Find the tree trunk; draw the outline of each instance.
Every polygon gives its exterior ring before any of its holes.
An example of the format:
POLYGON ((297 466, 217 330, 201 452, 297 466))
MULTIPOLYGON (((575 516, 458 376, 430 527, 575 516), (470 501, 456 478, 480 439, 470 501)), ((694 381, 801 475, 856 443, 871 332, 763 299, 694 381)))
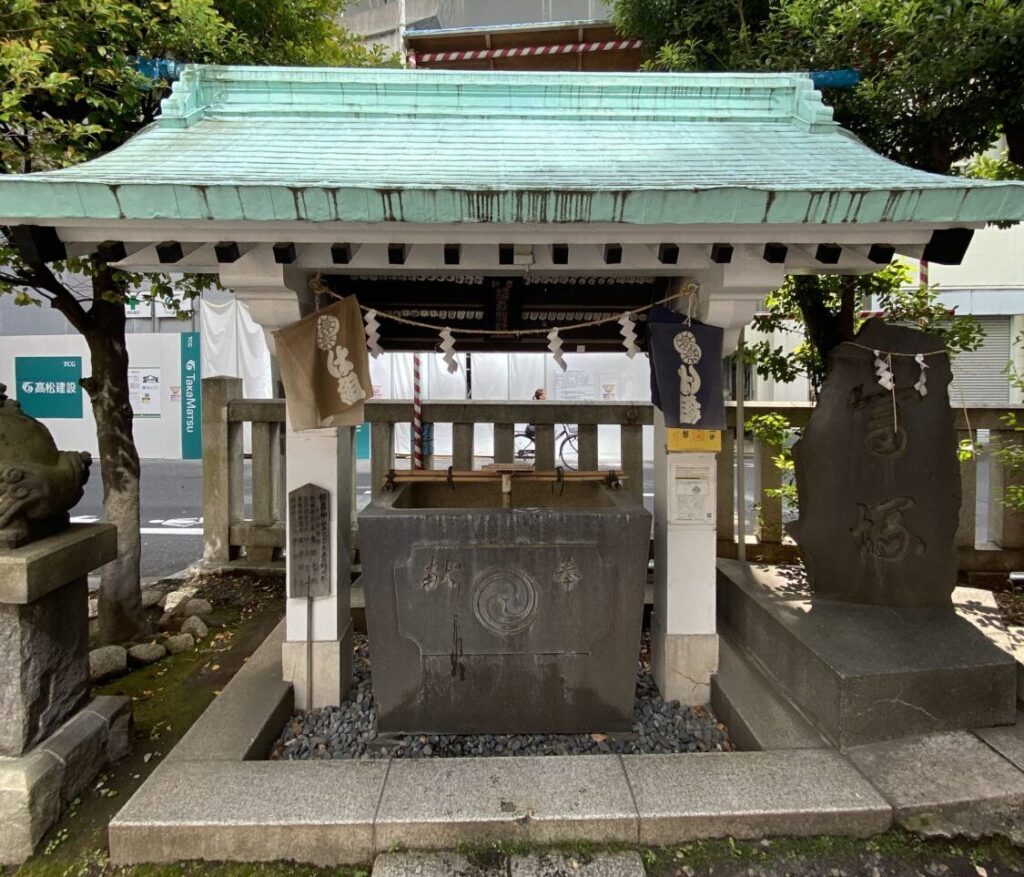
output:
POLYGON ((140 463, 133 435, 133 417, 128 388, 128 358, 125 333, 126 317, 123 303, 102 300, 103 292, 115 286, 110 269, 97 272, 93 280, 94 298, 90 313, 92 327, 84 334, 90 350, 92 375, 81 382, 90 397, 97 428, 105 521, 117 525, 118 558, 102 568, 99 596, 99 627, 101 639, 107 643, 123 642, 145 632, 146 624, 141 602, 140 575, 141 546, 140 529, 140 463))
POLYGON ((1004 128, 1004 132, 1008 145, 1008 158, 1016 164, 1024 167, 1024 120, 1019 122, 1005 123, 1004 128))
POLYGON ((802 313, 808 339, 817 352, 821 362, 821 374, 809 375, 816 391, 827 375, 829 364, 829 354, 838 345, 853 338, 856 313, 858 302, 856 277, 848 276, 841 277, 840 308, 835 312, 825 304, 826 292, 820 276, 799 276, 794 278, 795 290, 795 299, 802 313))

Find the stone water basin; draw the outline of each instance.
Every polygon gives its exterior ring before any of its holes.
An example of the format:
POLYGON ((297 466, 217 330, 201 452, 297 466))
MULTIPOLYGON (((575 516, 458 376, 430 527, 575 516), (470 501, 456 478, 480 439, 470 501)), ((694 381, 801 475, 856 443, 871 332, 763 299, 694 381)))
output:
POLYGON ((511 507, 502 507, 501 482, 403 484, 373 500, 359 518, 367 629, 373 653, 371 669, 379 732, 470 733, 549 733, 618 732, 631 730, 651 518, 637 499, 602 482, 567 482, 563 485, 513 480, 511 507))

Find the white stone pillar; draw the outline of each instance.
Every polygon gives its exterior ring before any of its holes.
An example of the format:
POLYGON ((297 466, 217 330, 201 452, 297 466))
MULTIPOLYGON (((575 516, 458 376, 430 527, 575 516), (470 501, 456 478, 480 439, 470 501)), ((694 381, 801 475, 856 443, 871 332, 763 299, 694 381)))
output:
POLYGON ((309 701, 309 679, 312 678, 312 706, 319 707, 340 704, 351 684, 353 635, 350 600, 352 520, 352 481, 354 477, 352 459, 353 427, 319 429, 294 432, 289 427, 286 436, 286 481, 289 492, 309 482, 330 491, 331 528, 330 532, 331 592, 329 596, 312 599, 312 631, 308 625, 310 607, 305 598, 288 598, 286 602, 286 640, 282 647, 283 677, 294 684, 296 707, 305 709, 309 701))
POLYGON ((666 451, 666 430, 661 412, 656 410, 654 438, 654 517, 655 567, 654 606, 651 621, 651 658, 654 677, 664 698, 691 705, 706 704, 710 697, 710 677, 718 668, 718 637, 716 627, 716 548, 715 455, 710 453, 670 453, 666 451), (709 491, 705 502, 713 515, 709 523, 681 522, 674 508, 677 487, 699 481, 709 491))
MULTIPOLYGON (((292 432, 289 422, 286 426, 286 488, 288 492, 310 482, 330 492, 331 530, 330 535, 331 595, 312 599, 312 630, 308 623, 310 609, 305 598, 288 598, 286 604, 286 640, 282 647, 282 678, 293 683, 297 708, 305 708, 309 702, 309 684, 312 680, 312 706, 317 707, 340 704, 352 682, 352 631, 350 595, 354 468, 353 463, 353 429, 349 427, 292 432)), ((257 246, 234 263, 220 267, 221 283, 249 305, 253 318, 263 327, 271 354, 275 353, 272 333, 309 313, 313 306, 305 271, 276 263, 270 247, 257 246)))
MULTIPOLYGON (((666 449, 666 430, 661 412, 655 411, 654 462, 655 508, 654 519, 655 565, 654 607, 651 623, 651 649, 653 674, 663 696, 689 705, 706 704, 710 698, 710 680, 718 666, 718 637, 716 625, 717 467, 716 454, 703 452, 669 453, 666 449), (706 523, 680 520, 674 509, 675 490, 696 480, 707 485, 706 504, 711 514, 706 523)), ((781 285, 785 276, 783 266, 767 263, 753 247, 737 247, 731 262, 694 273, 700 289, 692 316, 724 329, 724 356, 734 352, 742 327, 749 323, 761 298, 772 289, 781 285)), ((687 300, 676 300, 676 308, 687 310, 687 300)))

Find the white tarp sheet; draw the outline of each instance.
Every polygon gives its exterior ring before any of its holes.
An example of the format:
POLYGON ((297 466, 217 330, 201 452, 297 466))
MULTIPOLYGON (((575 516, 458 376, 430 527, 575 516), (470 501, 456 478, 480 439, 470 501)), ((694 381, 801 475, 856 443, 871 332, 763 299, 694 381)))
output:
MULTIPOLYGON (((247 398, 273 398, 273 386, 270 355, 263 330, 252 318, 246 303, 233 298, 224 302, 200 301, 200 336, 203 377, 225 376, 242 378, 243 396, 247 398)), ((251 453, 251 425, 245 424, 243 430, 244 453, 251 453)))
POLYGON ((225 376, 242 378, 244 398, 272 398, 271 359, 262 328, 253 320, 246 304, 233 298, 223 302, 201 301, 200 324, 203 377, 225 376))
MULTIPOLYGON (((538 388, 545 388, 548 399, 571 401, 633 401, 648 403, 650 399, 648 359, 643 355, 631 360, 621 353, 569 353, 565 355, 568 369, 564 374, 549 355, 538 353, 474 353, 471 357, 473 398, 477 400, 531 400, 538 388)), ((421 390, 423 400, 466 398, 465 357, 459 354, 459 371, 449 376, 440 354, 423 353, 421 357, 421 390)), ((413 387, 413 359, 411 353, 386 353, 376 360, 370 360, 373 383, 379 385, 381 398, 411 399, 413 387)), ((600 426, 599 431, 599 457, 602 464, 615 464, 621 458, 618 426, 600 426)), ((475 454, 485 457, 493 454, 493 428, 488 424, 476 424, 474 436, 475 454)), ((434 433, 434 454, 447 457, 452 452, 450 424, 437 424, 434 433)), ((396 454, 407 455, 411 452, 409 425, 399 424, 396 428, 396 454)), ((644 451, 646 459, 653 460, 653 429, 644 429, 644 451)), ((517 424, 516 431, 522 431, 526 424, 517 424)))

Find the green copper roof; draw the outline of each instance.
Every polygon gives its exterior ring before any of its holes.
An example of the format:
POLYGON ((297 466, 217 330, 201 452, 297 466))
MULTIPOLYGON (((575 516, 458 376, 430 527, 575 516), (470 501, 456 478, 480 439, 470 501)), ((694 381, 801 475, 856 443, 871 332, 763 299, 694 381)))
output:
POLYGON ((948 223, 1024 219, 1024 184, 970 182, 911 170, 878 156, 838 127, 807 76, 796 74, 621 74, 214 67, 189 67, 163 104, 161 118, 112 153, 67 170, 0 177, 0 222, 43 220, 257 220, 457 222, 796 223, 911 222, 948 223))

